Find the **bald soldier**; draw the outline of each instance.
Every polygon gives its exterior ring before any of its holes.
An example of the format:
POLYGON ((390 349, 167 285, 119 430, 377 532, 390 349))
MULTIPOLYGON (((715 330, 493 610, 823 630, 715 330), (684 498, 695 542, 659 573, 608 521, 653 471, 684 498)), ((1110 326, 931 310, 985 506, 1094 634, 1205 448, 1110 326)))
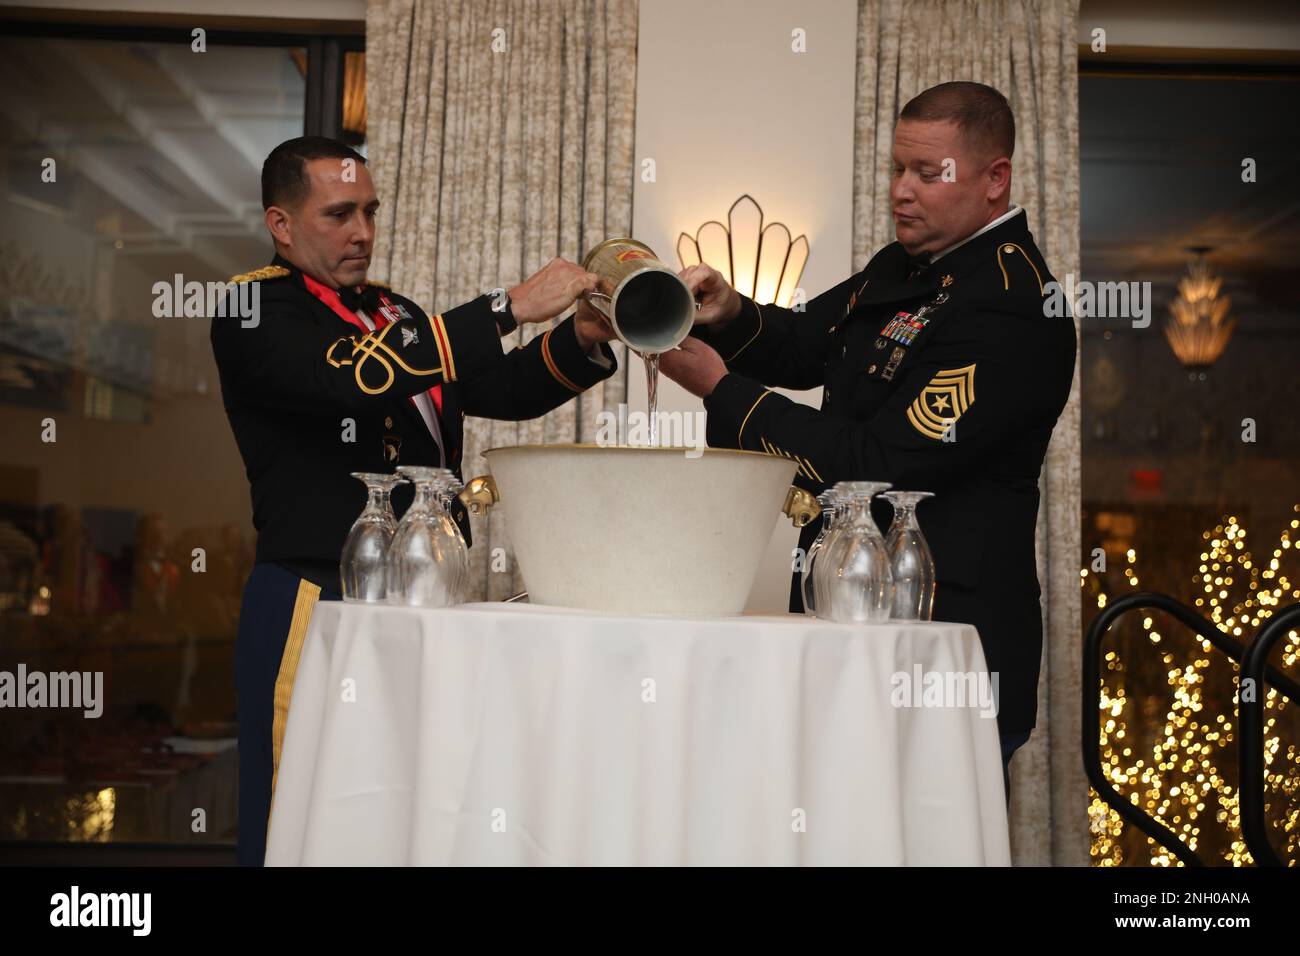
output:
MULTIPOLYGON (((1053 278, 1027 227, 1025 210, 1009 203, 1015 135, 1013 115, 1003 94, 983 84, 954 81, 928 89, 902 108, 894 133, 890 197, 897 240, 874 254, 865 269, 808 302, 804 313, 756 303, 733 290, 716 270, 699 264, 681 274, 701 302, 696 329, 680 350, 661 356, 662 372, 705 401, 709 445, 766 452, 796 461, 799 485, 816 493, 842 480, 885 480, 898 489, 934 492, 917 512, 937 565, 934 618, 976 625, 990 671, 999 675, 999 725, 1005 776, 1012 753, 1027 741, 1035 724, 1042 628, 1034 540, 1039 501, 1038 480, 1051 433, 1070 392, 1077 347, 1072 318, 1045 314, 1044 289, 1053 278), (794 402, 769 388, 824 388, 820 411, 794 402)), ((805 552, 820 528, 817 521, 803 530, 800 545, 805 552)), ((791 611, 802 610, 797 573, 792 586, 791 611)), ((876 519, 887 528, 888 507, 876 519)))

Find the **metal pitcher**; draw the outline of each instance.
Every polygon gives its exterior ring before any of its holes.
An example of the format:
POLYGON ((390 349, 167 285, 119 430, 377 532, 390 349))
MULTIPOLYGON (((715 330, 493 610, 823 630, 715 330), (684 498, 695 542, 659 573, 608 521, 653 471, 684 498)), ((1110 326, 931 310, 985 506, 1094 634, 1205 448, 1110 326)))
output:
POLYGON ((589 252, 582 262, 583 268, 599 277, 596 290, 583 296, 608 319, 619 338, 630 348, 642 354, 654 354, 673 349, 688 336, 695 321, 696 304, 686 284, 644 244, 629 238, 611 238, 600 243, 589 252))

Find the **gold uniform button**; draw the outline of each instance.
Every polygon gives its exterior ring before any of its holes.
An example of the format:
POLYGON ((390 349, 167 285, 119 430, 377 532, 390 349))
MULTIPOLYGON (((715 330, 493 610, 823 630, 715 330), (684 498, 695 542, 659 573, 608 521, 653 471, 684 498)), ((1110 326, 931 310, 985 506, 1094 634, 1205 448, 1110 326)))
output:
POLYGON ((877 365, 872 363, 868 370, 868 374, 874 374, 877 369, 877 365))
POLYGON ((1004 253, 1012 253, 1016 248, 1012 245, 1006 245, 1002 248, 1004 253))
POLYGON ((385 417, 385 427, 391 429, 393 426, 393 419, 390 417, 385 417))

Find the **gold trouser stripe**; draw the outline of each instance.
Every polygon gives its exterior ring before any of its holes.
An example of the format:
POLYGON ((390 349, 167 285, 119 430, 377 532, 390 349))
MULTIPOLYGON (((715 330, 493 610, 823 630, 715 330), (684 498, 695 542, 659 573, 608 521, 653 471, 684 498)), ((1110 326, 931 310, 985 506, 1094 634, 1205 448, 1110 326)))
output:
POLYGON ((758 318, 757 329, 752 337, 739 348, 728 358, 724 360, 728 362, 733 360, 751 344, 758 338, 762 331, 763 321, 761 306, 756 302, 754 303, 758 318))
MULTIPOLYGON (((283 652, 274 691, 274 711, 272 735, 273 754, 272 809, 278 771, 295 677, 310 619, 320 593, 320 587, 306 580, 301 580, 296 597, 287 639, 283 652)), ((267 824, 269 835, 270 815, 267 824)))

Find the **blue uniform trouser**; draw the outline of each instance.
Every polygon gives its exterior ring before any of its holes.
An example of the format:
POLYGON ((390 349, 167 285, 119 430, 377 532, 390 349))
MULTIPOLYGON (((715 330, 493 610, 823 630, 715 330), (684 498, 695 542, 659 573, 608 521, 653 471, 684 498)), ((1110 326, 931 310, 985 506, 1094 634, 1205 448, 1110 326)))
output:
POLYGON ((255 564, 244 589, 238 628, 235 662, 239 743, 239 789, 238 864, 259 867, 264 859, 274 780, 296 666, 312 611, 318 600, 339 600, 338 592, 324 590, 275 563, 255 564))

